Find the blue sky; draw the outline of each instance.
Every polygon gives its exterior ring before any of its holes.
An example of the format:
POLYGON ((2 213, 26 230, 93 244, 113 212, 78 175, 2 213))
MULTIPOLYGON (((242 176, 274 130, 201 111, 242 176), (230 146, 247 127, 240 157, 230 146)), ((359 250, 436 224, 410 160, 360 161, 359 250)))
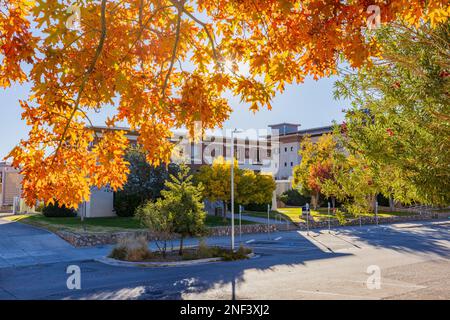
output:
MULTIPOLYGON (((273 101, 271 110, 261 110, 254 114, 235 97, 230 100, 234 111, 229 120, 224 123, 224 128, 259 129, 267 128, 267 125, 283 122, 299 123, 303 129, 327 125, 331 124, 333 120, 342 121, 343 117, 342 109, 346 107, 346 101, 334 101, 333 96, 333 85, 336 78, 327 78, 319 80, 307 79, 303 84, 287 86, 285 92, 277 96, 273 101)), ((1 107, 0 120, 0 158, 4 157, 19 141, 27 136, 27 126, 21 119, 21 109, 19 105, 19 99, 28 99, 30 85, 14 85, 7 89, 0 89, 0 103, 1 107)), ((95 125, 102 125, 108 113, 106 109, 104 113, 91 115, 95 125)))

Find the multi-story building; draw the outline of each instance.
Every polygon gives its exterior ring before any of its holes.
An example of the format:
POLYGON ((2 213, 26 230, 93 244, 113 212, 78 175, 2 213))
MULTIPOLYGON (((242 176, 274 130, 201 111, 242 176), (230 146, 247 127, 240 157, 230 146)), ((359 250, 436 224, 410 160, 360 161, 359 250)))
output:
MULTIPOLYGON (((189 139, 186 133, 179 132, 175 132, 170 141, 176 145, 171 156, 173 161, 182 161, 189 165, 194 172, 198 170, 200 166, 212 164, 215 158, 219 157, 223 157, 227 160, 231 160, 232 146, 230 132, 215 131, 217 132, 205 134, 201 140, 197 141, 189 139)), ((262 130, 259 133, 255 130, 249 130, 238 134, 233 139, 234 157, 238 162, 240 168, 249 169, 258 172, 272 172, 271 167, 273 160, 272 150, 276 144, 271 139, 270 135, 267 135, 267 130, 262 130)), ((111 129, 104 127, 94 127, 97 136, 101 137, 102 131, 107 130, 126 130, 126 136, 131 144, 137 144, 138 136, 138 132, 131 131, 126 128, 117 128, 111 129)))
MULTIPOLYGON (((332 131, 332 126, 300 130, 298 124, 286 123, 269 125, 269 129, 255 130, 247 130, 237 134, 233 139, 234 155, 238 162, 240 168, 252 170, 256 172, 269 173, 277 180, 277 195, 291 187, 290 181, 292 177, 293 168, 300 163, 301 159, 299 153, 300 143, 307 134, 315 141, 321 135, 332 131)), ((172 155, 172 159, 181 160, 189 165, 193 171, 197 171, 201 165, 210 165, 216 157, 222 156, 227 160, 231 159, 232 150, 230 131, 217 131, 205 135, 198 141, 192 141, 183 133, 178 132, 170 139, 176 146, 172 155)), ((82 204, 80 210, 84 216, 88 217, 115 216, 112 203, 113 193, 107 188, 98 189, 93 188, 90 201, 82 204)), ((21 177, 18 171, 4 163, 0 163, 0 205, 12 205, 14 196, 20 196, 20 187, 21 177)), ((124 130, 131 144, 136 144, 138 139, 138 132, 131 131, 127 128, 118 128, 94 127, 97 136, 101 136, 103 130, 124 130)))
POLYGON ((299 154, 301 141, 307 136, 310 136, 312 141, 315 142, 321 135, 332 132, 333 128, 332 126, 327 126, 301 130, 297 128, 301 125, 288 123, 279 123, 281 124, 269 125, 272 131, 278 132, 278 150, 274 150, 277 157, 278 167, 272 172, 276 180, 290 180, 292 176, 293 168, 301 162, 301 157, 299 154))
MULTIPOLYGON (((287 123, 281 123, 279 124, 269 125, 269 130, 247 130, 242 132, 234 137, 234 156, 238 161, 240 168, 250 169, 256 172, 262 172, 271 173, 276 180, 289 180, 292 176, 293 167, 300 163, 301 159, 299 154, 301 140, 309 135, 314 143, 321 135, 332 132, 332 126, 328 126, 299 130, 299 124, 287 123)), ((215 158, 221 156, 228 160, 231 159, 231 141, 230 132, 218 132, 207 134, 199 141, 190 141, 184 133, 175 133, 171 140, 177 146, 174 150, 173 158, 183 158, 186 163, 195 171, 202 165, 211 164, 215 158)), ((127 136, 131 143, 137 143, 138 133, 130 131, 125 128, 116 128, 119 130, 127 130, 127 136)), ((101 135, 101 131, 107 129, 104 127, 95 127, 97 134, 101 135)))
POLYGON ((13 168, 9 163, 4 162, 0 162, 0 207, 8 207, 12 206, 14 202, 14 198, 20 197, 21 191, 21 185, 22 177, 17 169, 13 168))

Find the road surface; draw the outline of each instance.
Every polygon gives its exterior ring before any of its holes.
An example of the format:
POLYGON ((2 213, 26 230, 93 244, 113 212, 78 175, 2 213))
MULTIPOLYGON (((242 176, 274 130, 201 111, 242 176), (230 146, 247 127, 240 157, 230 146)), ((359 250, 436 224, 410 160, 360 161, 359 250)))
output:
MULTIPOLYGON (((297 231, 243 236, 242 241, 253 248, 258 257, 243 261, 213 263, 184 267, 146 268, 108 266, 92 260, 68 261, 18 267, 0 267, 0 299, 7 299, 298 299, 450 299, 450 221, 431 223, 409 223, 386 226, 347 227, 335 229, 330 234, 325 230, 307 233, 297 231), (81 268, 81 290, 69 290, 66 285, 66 267, 75 264, 81 268), (377 273, 367 274, 368 270, 379 270, 380 289, 368 288, 367 281, 372 274, 370 284, 377 284, 377 273)), ((228 238, 215 238, 214 243, 228 243, 228 238)))

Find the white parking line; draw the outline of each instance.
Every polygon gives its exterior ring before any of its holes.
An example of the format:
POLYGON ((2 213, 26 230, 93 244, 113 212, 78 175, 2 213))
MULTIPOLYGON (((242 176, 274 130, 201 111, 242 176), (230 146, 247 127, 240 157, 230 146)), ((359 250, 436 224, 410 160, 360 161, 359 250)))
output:
POLYGON ((336 293, 332 292, 318 291, 300 290, 296 290, 296 292, 309 294, 324 295, 335 296, 347 298, 352 298, 364 300, 372 300, 377 299, 379 298, 375 298, 366 296, 355 295, 336 293))
MULTIPOLYGON (((382 281, 381 284, 381 286, 387 286, 400 287, 407 288, 422 289, 427 288, 426 286, 411 284, 398 283, 394 283, 382 281)), ((347 280, 345 281, 362 284, 366 284, 366 281, 351 280, 347 280)))
POLYGON ((246 244, 251 243, 255 241, 255 239, 252 239, 245 242, 248 243, 246 244))
POLYGON ((281 236, 276 238, 273 240, 277 241, 283 238, 281 236))

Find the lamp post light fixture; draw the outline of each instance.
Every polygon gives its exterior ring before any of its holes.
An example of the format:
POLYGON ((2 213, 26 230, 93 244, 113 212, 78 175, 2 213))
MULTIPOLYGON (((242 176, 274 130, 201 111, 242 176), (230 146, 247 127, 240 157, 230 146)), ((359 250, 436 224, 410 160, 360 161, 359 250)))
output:
POLYGON ((231 156, 232 154, 231 161, 231 248, 234 252, 235 248, 235 242, 234 221, 234 157, 234 133, 239 133, 244 131, 242 130, 234 129, 231 133, 231 156))

